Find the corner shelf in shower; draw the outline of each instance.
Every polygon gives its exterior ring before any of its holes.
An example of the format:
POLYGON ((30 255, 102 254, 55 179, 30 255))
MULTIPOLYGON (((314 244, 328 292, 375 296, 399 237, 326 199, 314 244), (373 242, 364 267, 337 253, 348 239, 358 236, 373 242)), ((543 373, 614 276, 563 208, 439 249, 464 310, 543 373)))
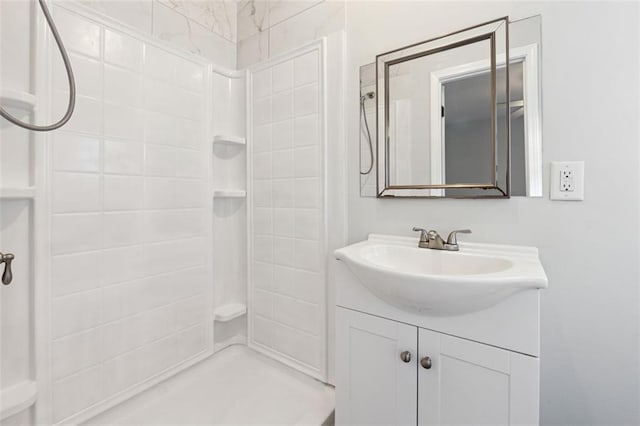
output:
POLYGON ((246 198, 246 190, 238 189, 216 189, 218 190, 214 190, 213 195, 214 198, 246 198))
POLYGON ((217 135, 213 137, 213 142, 215 146, 215 144, 222 145, 229 145, 242 146, 246 145, 246 138, 237 136, 221 135, 217 135))
POLYGON ((35 381, 27 380, 3 389, 0 393, 0 421, 22 411, 35 403, 37 396, 37 387, 35 381))
POLYGON ((4 89, 0 91, 0 102, 3 106, 7 107, 11 107, 18 108, 25 110, 32 110, 35 108, 37 100, 36 96, 30 93, 21 91, 17 91, 8 89, 4 89))
POLYGON ((36 194, 36 187, 10 187, 6 188, 0 188, 0 200, 20 200, 24 199, 26 200, 30 199, 34 199, 36 194))
POLYGON ((220 322, 227 322, 239 317, 245 315, 247 311, 246 305, 241 303, 231 303, 224 305, 220 306, 214 310, 214 320, 220 322))

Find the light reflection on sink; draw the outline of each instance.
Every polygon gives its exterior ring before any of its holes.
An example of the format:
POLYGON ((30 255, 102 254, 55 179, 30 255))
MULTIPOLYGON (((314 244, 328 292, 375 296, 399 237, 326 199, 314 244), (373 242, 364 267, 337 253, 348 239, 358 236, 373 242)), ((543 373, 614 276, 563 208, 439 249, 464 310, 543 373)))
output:
POLYGON ((384 244, 367 244, 360 252, 362 259, 383 268, 411 274, 440 275, 456 276, 463 275, 474 275, 492 273, 503 271, 509 268, 513 265, 511 261, 501 258, 492 257, 439 250, 434 250, 384 244))
POLYGON ((538 258, 537 248, 488 244, 460 243, 460 251, 456 252, 418 248, 416 239, 390 236, 371 235, 368 240, 336 250, 335 255, 337 259, 343 261, 364 286, 381 299, 397 307, 410 312, 434 315, 454 315, 477 311, 495 305, 518 291, 548 287, 546 276, 538 258))

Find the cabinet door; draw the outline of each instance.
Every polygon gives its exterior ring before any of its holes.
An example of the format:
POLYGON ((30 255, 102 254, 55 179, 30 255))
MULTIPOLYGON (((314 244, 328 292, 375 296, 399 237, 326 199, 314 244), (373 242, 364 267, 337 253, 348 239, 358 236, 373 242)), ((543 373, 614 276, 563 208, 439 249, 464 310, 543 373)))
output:
POLYGON ((336 314, 336 425, 417 425, 417 327, 337 307, 336 314), (405 355, 403 360, 402 352, 408 352, 410 359, 405 355))
POLYGON ((418 403, 418 420, 420 425, 538 425, 539 387, 539 359, 478 343, 426 330, 419 329, 418 403))

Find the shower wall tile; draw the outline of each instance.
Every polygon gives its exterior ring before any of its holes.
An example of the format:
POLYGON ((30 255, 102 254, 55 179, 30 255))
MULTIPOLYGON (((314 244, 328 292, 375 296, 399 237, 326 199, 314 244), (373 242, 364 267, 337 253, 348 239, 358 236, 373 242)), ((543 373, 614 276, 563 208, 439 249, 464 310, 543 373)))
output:
POLYGON ((318 305, 300 301, 293 298, 274 294, 273 305, 274 319, 277 321, 289 326, 295 328, 313 335, 319 335, 319 323, 317 320, 320 316, 318 305))
POLYGON ((259 99, 271 95, 272 91, 272 68, 268 68, 253 74, 252 78, 253 82, 253 95, 254 99, 259 99))
MULTIPOLYGON (((96 99, 83 96, 76 96, 76 105, 73 116, 65 126, 66 131, 71 130, 81 132, 85 134, 100 135, 102 132, 102 125, 103 105, 101 101, 96 99)), ((55 98, 59 100, 54 106, 54 116, 61 117, 65 114, 67 107, 68 92, 55 91, 55 98)))
POLYGON ((320 160, 319 162, 320 154, 317 146, 310 146, 308 147, 295 148, 295 177, 315 177, 320 175, 320 160))
POLYGON ((127 246, 141 243, 142 230, 143 224, 143 213, 135 211, 133 212, 120 212, 104 213, 103 218, 103 248, 109 248, 127 246))
POLYGON ((254 102, 253 109, 254 121, 254 125, 258 125, 269 124, 271 121, 272 106, 271 108, 272 101, 271 98, 267 98, 254 102))
MULTIPOLYGON (((102 97, 103 86, 101 78, 95 78, 102 74, 102 64, 98 60, 74 53, 68 53, 74 73, 77 94, 84 96, 98 99, 102 97)), ((56 55, 53 60, 53 87, 57 90, 68 93, 69 89, 68 77, 62 60, 60 55, 56 55)), ((66 103, 67 99, 64 97, 63 101, 66 103)))
POLYGON ((74 253, 100 249, 101 243, 102 215, 93 213, 91 214, 76 214, 54 215, 52 226, 52 253, 55 255, 59 254, 74 253))
POLYGON ((319 179, 315 178, 300 178, 295 181, 294 197, 296 208, 318 208, 320 204, 321 195, 320 197, 321 185, 319 179))
POLYGON ((103 207, 105 211, 132 210, 137 210, 142 208, 144 196, 144 178, 140 176, 115 176, 105 175, 103 178, 103 207))
POLYGON ((58 8, 55 12, 56 25, 59 29, 60 35, 65 42, 65 46, 69 51, 79 53, 96 58, 101 58, 102 32, 100 26, 94 23, 84 19, 77 15, 62 9, 58 8))
POLYGON ((102 260, 102 253, 99 251, 85 252, 76 254, 55 256, 52 261, 52 273, 51 280, 52 290, 54 297, 63 296, 69 294, 94 289, 102 286, 101 276, 102 260))
POLYGON ((103 370, 98 366, 64 378, 53 383, 53 415, 54 421, 59 421, 93 404, 98 402, 105 397, 103 390, 103 386, 96 386, 96 383, 103 383, 103 370))
POLYGON ((52 333, 55 338, 69 335, 73 333, 90 329, 100 324, 102 318, 101 309, 102 289, 91 290, 55 299, 52 308, 53 312, 52 333))
POLYGON ((286 237, 294 237, 294 220, 295 210, 291 208, 279 208, 277 209, 273 209, 273 233, 275 236, 286 237))
POLYGON ((302 117, 297 117, 294 121, 294 137, 296 146, 318 145, 319 141, 319 118, 317 114, 313 114, 302 117))
POLYGON ((120 140, 111 138, 104 140, 103 157, 104 155, 104 172, 110 174, 141 175, 143 171, 145 146, 141 141, 131 140, 120 140))
POLYGON ((82 370, 98 365, 104 358, 106 349, 103 344, 103 336, 101 328, 95 328, 88 331, 61 338, 53 342, 52 351, 53 379, 58 380, 82 370))
POLYGON ((145 167, 145 176, 151 176, 170 177, 175 176, 176 172, 175 154, 176 150, 175 148, 166 146, 149 144, 146 148, 144 165, 145 167))
POLYGON ((143 111, 138 109, 115 104, 104 103, 104 135, 109 137, 122 138, 133 140, 142 140, 144 135, 143 116, 143 111))
POLYGON ((104 35, 105 39, 104 48, 104 62, 126 68, 137 72, 142 70, 144 58, 144 44, 140 41, 127 35, 121 34, 117 32, 105 29, 104 35))
POLYGON ((101 198, 100 189, 101 179, 98 174, 80 173, 56 172, 53 176, 53 211, 56 213, 72 213, 97 211, 101 209, 101 198))
POLYGON ((100 139, 91 137, 62 132, 56 132, 53 136, 53 140, 51 145, 53 152, 53 166, 56 171, 100 172, 101 157, 100 156, 100 139))
POLYGON ((278 150, 289 149, 293 147, 293 131, 294 125, 292 120, 285 120, 280 122, 272 124, 272 142, 271 146, 273 150, 278 150))
POLYGON ((321 306, 325 286, 323 242, 324 228, 322 197, 322 138, 319 113, 321 86, 319 79, 319 56, 317 50, 283 60, 253 74, 253 123, 248 123, 253 127, 252 190, 252 284, 254 311, 250 313, 254 342, 289 359, 294 359, 308 370, 320 371, 322 325, 324 316, 321 306))
POLYGON ((295 59, 294 64, 295 85, 299 86, 314 82, 318 80, 318 52, 311 52, 295 59))
POLYGON ((293 171, 294 167, 293 160, 293 151, 290 149, 283 149, 285 150, 275 151, 272 154, 272 178, 289 178, 293 177, 293 171))
POLYGON ((295 214, 292 223, 293 221, 295 232, 295 237, 300 239, 319 240, 321 236, 320 233, 321 226, 320 219, 320 212, 315 209, 303 209, 299 208, 295 210, 295 214))
MULTIPOLYGON (((211 340, 208 254, 210 246, 208 176, 204 169, 210 146, 204 138, 205 67, 111 29, 104 28, 56 6, 53 13, 61 16, 61 32, 69 36, 86 31, 86 39, 71 42, 80 91, 75 114, 65 130, 54 135, 49 177, 52 197, 51 210, 52 360, 54 423, 64 423, 69 416, 154 376, 206 350, 211 340)), ((66 102, 64 81, 56 76, 57 97, 66 102)), ((65 104, 58 101, 54 109, 62 114, 65 104)))
POLYGON ((292 89, 293 85, 293 61, 286 61, 273 67, 272 89, 273 93, 276 93, 284 90, 288 90, 292 89))
POLYGON ((108 65, 104 65, 104 100, 111 103, 124 105, 134 107, 142 107, 143 103, 142 78, 139 73, 108 65))
POLYGON ((294 108, 296 116, 302 116, 312 114, 318 112, 318 89, 316 84, 309 85, 297 88, 294 92, 294 108))
POLYGON ((293 114, 293 107, 294 109, 292 92, 289 89, 289 91, 276 94, 272 97, 271 117, 274 122, 285 120, 291 118, 293 114))

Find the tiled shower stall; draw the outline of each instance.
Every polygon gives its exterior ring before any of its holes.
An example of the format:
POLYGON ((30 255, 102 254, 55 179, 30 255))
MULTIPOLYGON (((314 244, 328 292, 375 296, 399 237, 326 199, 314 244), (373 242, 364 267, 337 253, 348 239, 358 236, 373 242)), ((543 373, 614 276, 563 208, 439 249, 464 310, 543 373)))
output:
MULTIPOLYGON (((328 165, 327 156, 341 152, 341 113, 324 109, 326 96, 340 91, 342 35, 311 42, 238 72, 128 27, 74 2, 53 2, 52 12, 70 55, 79 92, 74 117, 63 129, 47 134, 28 133, 4 124, 2 128, 2 248, 16 250, 15 283, 2 291, 2 361, 2 386, 2 424, 82 423, 233 344, 243 344, 322 381, 331 381, 332 371, 326 345, 331 345, 327 253, 342 243, 341 237, 327 238, 328 222, 342 223, 342 189, 328 194, 328 181, 342 178, 341 165, 328 165), (329 134, 336 142, 327 147, 329 134)), ((63 115, 68 97, 67 79, 58 53, 35 7, 3 6, 4 15, 24 24, 36 18, 37 36, 23 47, 32 50, 33 63, 13 63, 21 72, 4 67, 3 87, 17 87, 15 108, 42 122, 63 115), (30 68, 34 78, 19 81, 30 68)), ((2 89, 4 101, 13 93, 2 89)))

